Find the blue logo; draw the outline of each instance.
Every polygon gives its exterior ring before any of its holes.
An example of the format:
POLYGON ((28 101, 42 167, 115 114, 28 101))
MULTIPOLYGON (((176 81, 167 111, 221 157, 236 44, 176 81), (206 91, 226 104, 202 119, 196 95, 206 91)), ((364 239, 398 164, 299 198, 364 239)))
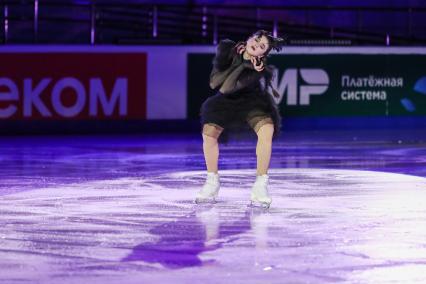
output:
MULTIPOLYGON (((419 93, 425 95, 426 95, 426 76, 424 76, 417 80, 417 81, 414 86, 414 90, 419 93)), ((402 98, 400 101, 404 108, 409 112, 414 112, 416 109, 415 105, 410 99, 406 98, 402 98)))
POLYGON ((425 76, 421 78, 415 83, 414 90, 424 95, 426 95, 426 76, 425 76))

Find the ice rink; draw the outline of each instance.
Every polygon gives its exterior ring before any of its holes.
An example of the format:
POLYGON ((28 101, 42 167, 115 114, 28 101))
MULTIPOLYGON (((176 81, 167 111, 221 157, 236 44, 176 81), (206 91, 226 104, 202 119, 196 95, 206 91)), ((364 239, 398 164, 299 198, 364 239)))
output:
POLYGON ((255 141, 237 141, 221 146, 220 171, 222 185, 217 204, 195 205, 193 199, 203 184, 205 176, 201 137, 192 135, 120 136, 78 136, 4 137, 0 143, 0 283, 299 283, 426 283, 426 134, 421 131, 401 131, 317 131, 283 133, 281 138, 274 143, 270 174, 270 193, 274 201, 268 210, 249 207, 250 188, 255 179, 255 141))

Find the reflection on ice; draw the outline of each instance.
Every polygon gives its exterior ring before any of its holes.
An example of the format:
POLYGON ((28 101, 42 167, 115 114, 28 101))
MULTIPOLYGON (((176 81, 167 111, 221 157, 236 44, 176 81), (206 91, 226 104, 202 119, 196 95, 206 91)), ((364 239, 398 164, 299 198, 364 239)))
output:
POLYGON ((288 168, 270 170, 271 182, 270 193, 275 198, 270 210, 248 207, 250 188, 255 174, 253 170, 222 170, 222 186, 218 203, 211 205, 197 205, 193 203, 193 197, 203 182, 205 171, 186 171, 154 175, 150 178, 122 178, 53 184, 45 188, 5 195, 0 200, 0 278, 8 283, 20 281, 38 281, 44 283, 75 283, 79 281, 95 283, 132 283, 157 281, 163 283, 192 282, 214 283, 236 279, 249 283, 264 281, 268 283, 282 283, 282 278, 291 283, 318 283, 337 282, 384 283, 388 282, 423 283, 426 278, 421 272, 426 268, 426 228, 426 178, 382 172, 348 170, 288 168))

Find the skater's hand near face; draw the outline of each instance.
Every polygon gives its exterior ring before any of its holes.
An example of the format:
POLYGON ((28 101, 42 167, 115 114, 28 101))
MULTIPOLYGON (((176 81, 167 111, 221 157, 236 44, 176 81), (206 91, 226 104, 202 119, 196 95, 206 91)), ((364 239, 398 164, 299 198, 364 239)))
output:
POLYGON ((261 58, 251 57, 251 59, 250 59, 252 63, 255 70, 259 72, 262 72, 260 71, 264 70, 265 66, 263 60, 261 58))

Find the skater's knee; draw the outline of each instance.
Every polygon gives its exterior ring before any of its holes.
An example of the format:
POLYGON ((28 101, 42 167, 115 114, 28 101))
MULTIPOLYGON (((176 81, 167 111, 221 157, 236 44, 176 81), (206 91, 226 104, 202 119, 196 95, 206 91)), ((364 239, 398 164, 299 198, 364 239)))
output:
POLYGON ((252 129, 256 132, 257 135, 262 134, 266 129, 269 133, 271 130, 273 134, 274 123, 271 117, 262 115, 257 115, 259 116, 250 117, 252 118, 248 119, 248 123, 252 129), (262 129, 262 132, 259 131, 262 129))
POLYGON ((274 131, 274 126, 271 119, 269 118, 259 122, 258 124, 262 124, 257 127, 257 131, 256 132, 259 140, 266 143, 271 143, 274 131))
POLYGON ((219 137, 223 130, 223 128, 216 124, 210 123, 208 123, 203 125, 203 131, 202 131, 204 143, 205 142, 209 143, 213 142, 217 142, 218 137, 219 137))

